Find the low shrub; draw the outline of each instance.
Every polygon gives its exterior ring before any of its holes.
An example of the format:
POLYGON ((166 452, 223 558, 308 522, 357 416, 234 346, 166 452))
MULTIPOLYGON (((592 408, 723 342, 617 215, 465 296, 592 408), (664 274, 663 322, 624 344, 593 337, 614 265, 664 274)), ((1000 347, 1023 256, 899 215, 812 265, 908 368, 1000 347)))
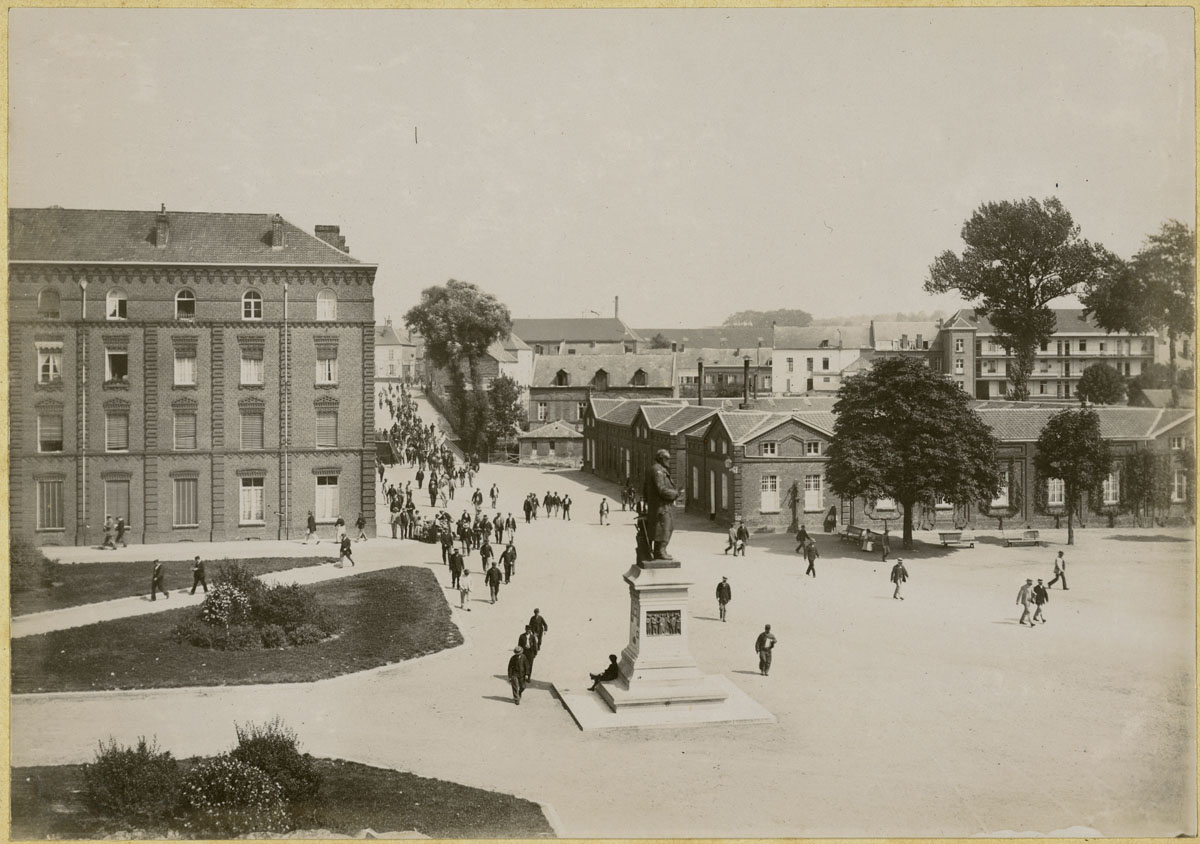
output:
POLYGON ((289 630, 304 623, 313 623, 319 609, 319 605, 314 594, 301 588, 297 583, 279 584, 262 590, 255 601, 251 611, 256 623, 263 624, 274 624, 289 630))
POLYGON ((288 640, 291 645, 298 646, 317 643, 325 640, 328 636, 320 628, 313 624, 306 623, 298 626, 288 633, 288 640))
POLYGON ((204 837, 228 838, 251 833, 284 832, 291 826, 282 787, 262 770, 227 754, 200 762, 186 774, 181 787, 181 802, 189 829, 204 837))
POLYGON ((287 637, 286 632, 281 626, 270 624, 261 628, 260 633, 263 648, 273 649, 285 647, 287 643, 287 637))
POLYGON ((218 629, 198 620, 190 619, 179 623, 172 632, 173 641, 192 645, 197 647, 214 648, 214 635, 218 629))
POLYGON ((235 725, 239 743, 229 756, 260 769, 279 785, 294 817, 304 817, 307 821, 316 814, 321 777, 311 756, 300 752, 296 733, 285 725, 278 716, 271 721, 261 725, 250 723, 244 726, 235 725))
POLYGON ((16 593, 51 587, 59 573, 61 565, 48 559, 42 551, 27 538, 13 535, 10 539, 10 593, 16 593))
POLYGON ((252 603, 266 587, 250 569, 241 563, 227 563, 221 565, 214 580, 215 585, 226 584, 237 589, 252 603))
POLYGON ((224 643, 224 649, 232 651, 240 651, 257 649, 262 646, 261 634, 255 626, 247 624, 242 625, 232 625, 225 630, 224 643))
POLYGON ((114 739, 101 743, 94 762, 83 766, 86 803, 97 813, 131 827, 143 827, 169 817, 179 798, 180 777, 176 762, 169 751, 159 751, 156 742, 140 737, 135 748, 119 746, 114 739))

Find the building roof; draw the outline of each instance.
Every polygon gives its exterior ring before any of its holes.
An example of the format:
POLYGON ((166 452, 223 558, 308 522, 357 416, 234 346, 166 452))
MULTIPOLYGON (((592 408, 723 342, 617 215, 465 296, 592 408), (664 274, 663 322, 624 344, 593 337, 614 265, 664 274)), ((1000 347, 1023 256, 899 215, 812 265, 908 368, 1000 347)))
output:
POLYGON ((612 388, 631 385, 634 375, 640 369, 646 373, 646 387, 669 388, 674 387, 672 378, 673 355, 631 353, 627 354, 586 355, 557 355, 535 356, 532 387, 553 387, 560 369, 568 374, 568 386, 576 387, 589 385, 600 370, 604 370, 608 376, 608 386, 612 388))
POLYGON ((678 406, 669 405, 647 404, 643 404, 640 409, 649 427, 655 430, 666 419, 680 412, 682 408, 678 406))
POLYGON ((871 326, 873 347, 891 350, 903 350, 914 346, 918 336, 922 338, 922 342, 928 342, 931 350, 938 335, 939 327, 937 321, 872 321, 871 326), (903 338, 907 338, 908 347, 903 346, 903 338))
POLYGON ((170 232, 165 246, 159 248, 155 241, 157 211, 127 211, 49 208, 41 209, 15 209, 9 211, 9 261, 124 263, 162 263, 312 265, 316 264, 349 265, 362 264, 356 258, 284 220, 284 246, 276 250, 271 244, 273 214, 263 213, 166 212, 170 232))
MULTIPOLYGON (((1152 389, 1142 389, 1135 391, 1144 400, 1137 403, 1142 406, 1158 408, 1164 408, 1170 405, 1172 398, 1172 391, 1168 389, 1152 389)), ((1188 390, 1180 390, 1178 394, 1180 408, 1195 409, 1195 392, 1188 390)))
POLYGON ((774 327, 773 348, 780 350, 814 350, 824 348, 865 348, 870 346, 869 328, 862 325, 823 325, 819 326, 793 327, 781 326, 774 327))
POLYGON ((513 333, 527 343, 588 342, 619 342, 640 340, 639 336, 618 318, 528 318, 513 320, 513 333))
POLYGON ((560 420, 556 420, 538 428, 519 434, 516 439, 581 439, 584 435, 570 425, 560 420))
POLYGON ((705 367, 730 367, 743 368, 745 356, 750 358, 752 368, 769 365, 774 349, 766 345, 760 349, 756 346, 742 348, 689 348, 679 354, 679 363, 681 368, 687 368, 689 372, 696 370, 696 359, 703 359, 705 367))
POLYGON ((391 324, 377 325, 375 327, 375 347, 388 346, 411 345, 411 343, 405 343, 401 341, 391 324))
MULTIPOLYGON (((1145 440, 1154 438, 1170 427, 1194 416, 1194 411, 1116 406, 1095 406, 1099 418, 1101 436, 1106 439, 1123 440, 1145 440)), ((976 410, 980 417, 1000 441, 1036 441, 1049 419, 1065 408, 1028 405, 1023 407, 997 407, 983 406, 976 410)))
POLYGON ((637 333, 648 342, 657 334, 662 334, 668 341, 677 343, 683 347, 679 350, 690 352, 693 348, 700 349, 720 348, 725 349, 754 349, 760 341, 764 344, 764 350, 771 342, 771 328, 751 326, 719 326, 700 328, 637 328, 637 333))
POLYGON ((672 435, 681 433, 711 418, 717 412, 715 408, 700 407, 693 405, 688 405, 677 410, 656 424, 650 424, 653 429, 672 435))
MULTIPOLYGON (((1051 308, 1056 318, 1056 334, 1106 336, 1110 334, 1091 319, 1084 316, 1083 308, 1051 308)), ((961 309, 942 327, 949 327, 950 322, 954 321, 957 327, 975 326, 978 334, 982 336, 995 334, 996 330, 987 316, 979 316, 974 309, 961 309)), ((1113 336, 1153 336, 1151 335, 1138 335, 1123 331, 1111 332, 1113 336)))
POLYGON ((593 414, 597 420, 601 420, 606 419, 607 415, 618 406, 630 400, 619 398, 609 398, 593 396, 589 399, 593 414))

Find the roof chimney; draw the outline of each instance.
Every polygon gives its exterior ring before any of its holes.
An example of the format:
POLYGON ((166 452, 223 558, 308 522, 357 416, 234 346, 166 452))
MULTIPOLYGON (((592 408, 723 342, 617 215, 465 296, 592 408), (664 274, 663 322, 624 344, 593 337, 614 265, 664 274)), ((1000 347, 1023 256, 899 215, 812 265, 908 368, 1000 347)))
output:
POLYGON ((702 358, 697 359, 697 393, 698 405, 702 407, 704 398, 704 363, 702 358))
POLYGON ((283 218, 277 213, 272 216, 271 223, 272 223, 271 246, 272 250, 281 250, 284 246, 284 231, 283 218))
POLYGON ((386 317, 385 322, 386 326, 391 327, 392 325, 392 320, 390 316, 386 317))
POLYGON ((156 248, 166 248, 169 238, 169 222, 166 210, 165 204, 162 204, 160 213, 156 216, 155 235, 155 244, 156 248))
POLYGON ((614 296, 614 318, 619 319, 619 296, 614 296))
POLYGON ((750 401, 750 356, 744 356, 743 361, 743 401, 741 405, 741 409, 747 409, 751 408, 750 401))
POLYGON ((342 252, 349 253, 346 243, 345 237, 340 235, 340 226, 334 225, 315 225, 315 236, 330 245, 342 252))

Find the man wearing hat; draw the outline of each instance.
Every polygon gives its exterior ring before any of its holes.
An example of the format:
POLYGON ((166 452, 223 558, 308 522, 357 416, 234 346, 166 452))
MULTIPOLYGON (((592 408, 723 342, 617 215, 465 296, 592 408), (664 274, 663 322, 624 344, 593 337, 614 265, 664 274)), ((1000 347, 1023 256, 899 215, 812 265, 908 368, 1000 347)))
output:
POLYGON ((1033 589, 1033 598, 1036 609, 1031 621, 1035 622, 1040 619, 1043 624, 1046 620, 1043 614, 1043 605, 1048 602, 1049 598, 1047 587, 1043 585, 1043 579, 1038 579, 1037 584, 1033 589))
POLYGON ((719 609, 719 615, 722 622, 726 622, 726 606, 732 597, 732 591, 727 577, 723 577, 716 587, 716 597, 718 601, 719 609))
POLYGON ((1030 628, 1035 626, 1032 620, 1030 620, 1030 605, 1033 600, 1033 580, 1028 578, 1020 589, 1016 601, 1017 604, 1022 605, 1023 611, 1018 624, 1024 625, 1028 619, 1030 628))
POLYGON ((513 648, 513 654, 510 658, 507 669, 507 676, 510 682, 515 705, 519 705, 526 681, 527 664, 522 647, 518 646, 513 648))
POLYGON ((901 594, 902 585, 907 579, 908 575, 902 558, 898 558, 891 571, 890 579, 895 585, 893 597, 895 599, 905 600, 901 594))

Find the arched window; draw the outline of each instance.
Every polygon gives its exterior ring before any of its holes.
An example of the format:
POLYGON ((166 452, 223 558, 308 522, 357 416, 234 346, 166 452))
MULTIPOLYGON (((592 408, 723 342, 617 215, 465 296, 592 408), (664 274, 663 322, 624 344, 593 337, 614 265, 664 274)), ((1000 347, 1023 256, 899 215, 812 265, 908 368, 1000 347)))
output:
POLYGON ((38 296, 38 316, 43 318, 58 319, 60 316, 60 294, 56 289, 50 288, 41 290, 38 296))
POLYGON ((124 291, 119 289, 113 289, 108 292, 106 296, 106 318, 109 320, 127 320, 127 297, 124 291))
POLYGON ((639 368, 633 375, 631 382, 633 386, 642 387, 646 386, 647 382, 647 377, 645 371, 639 368))
POLYGON ((595 374, 593 380, 593 387, 597 390, 606 391, 608 387, 608 373, 603 369, 599 369, 595 374))
POLYGON ((564 370, 559 370, 556 374, 554 384, 554 386, 558 386, 562 387, 569 386, 569 374, 564 370))
POLYGON ((242 316, 243 320, 260 320, 263 318, 262 295, 255 290, 248 290, 243 294, 242 301, 242 316))
POLYGON ((316 317, 318 321, 335 321, 337 318, 337 297, 335 292, 330 289, 324 289, 319 292, 317 296, 317 306, 316 317))
POLYGON ((196 301, 195 296, 189 289, 183 289, 178 291, 175 297, 175 316, 177 320, 195 320, 195 309, 196 301))

